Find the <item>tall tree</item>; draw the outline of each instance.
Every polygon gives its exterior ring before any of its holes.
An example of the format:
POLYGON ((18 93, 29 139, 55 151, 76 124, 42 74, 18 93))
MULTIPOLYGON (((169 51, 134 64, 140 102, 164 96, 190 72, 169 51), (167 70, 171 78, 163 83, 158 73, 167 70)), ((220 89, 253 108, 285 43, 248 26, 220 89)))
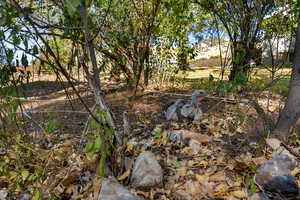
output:
POLYGON ((293 65, 290 82, 288 95, 284 108, 280 114, 280 116, 275 128, 274 133, 280 137, 286 139, 290 132, 290 128, 293 126, 300 116, 300 13, 299 11, 298 22, 298 26, 296 35, 296 39, 294 56, 293 65))
POLYGON ((253 57, 255 55, 255 51, 253 51, 256 47, 257 42, 261 35, 261 25, 264 18, 267 15, 275 8, 275 0, 259 0, 261 1, 253 0, 194 0, 194 2, 201 6, 205 10, 218 20, 223 26, 228 36, 230 41, 232 65, 231 71, 229 76, 229 80, 234 80, 238 74, 242 73, 247 76, 250 69, 250 61, 253 57))

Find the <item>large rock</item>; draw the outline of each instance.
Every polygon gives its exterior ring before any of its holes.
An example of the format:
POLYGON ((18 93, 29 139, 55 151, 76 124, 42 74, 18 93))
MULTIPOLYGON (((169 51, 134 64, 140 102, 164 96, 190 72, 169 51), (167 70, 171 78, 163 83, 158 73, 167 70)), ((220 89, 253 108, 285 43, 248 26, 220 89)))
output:
POLYGON ((156 159, 154 154, 152 152, 148 151, 143 151, 137 158, 134 164, 132 172, 131 181, 131 182, 134 187, 141 188, 148 188, 156 186, 162 185, 163 175, 163 171, 161 167, 156 159))
POLYGON ((284 199, 298 199, 299 195, 299 188, 293 177, 291 176, 291 172, 296 166, 297 162, 286 154, 277 154, 260 167, 258 172, 255 176, 255 181, 262 190, 265 198, 267 199, 271 199, 275 198, 284 199))
POLYGON ((103 180, 101 189, 100 194, 98 198, 98 200, 145 200, 142 198, 132 194, 124 187, 115 180, 111 178, 108 178, 103 180))

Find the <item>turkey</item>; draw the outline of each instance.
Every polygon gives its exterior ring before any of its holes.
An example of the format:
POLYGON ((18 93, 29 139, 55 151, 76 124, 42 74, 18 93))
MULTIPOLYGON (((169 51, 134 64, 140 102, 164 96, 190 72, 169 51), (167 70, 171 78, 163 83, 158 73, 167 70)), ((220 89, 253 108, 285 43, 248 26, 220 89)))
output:
POLYGON ((203 90, 197 90, 192 93, 191 100, 181 99, 173 100, 166 104, 164 108, 164 113, 167 120, 172 121, 177 121, 186 120, 191 121, 195 124, 199 123, 202 118, 203 114, 203 113, 200 107, 200 102, 205 98, 203 97, 207 96, 207 92, 203 90))

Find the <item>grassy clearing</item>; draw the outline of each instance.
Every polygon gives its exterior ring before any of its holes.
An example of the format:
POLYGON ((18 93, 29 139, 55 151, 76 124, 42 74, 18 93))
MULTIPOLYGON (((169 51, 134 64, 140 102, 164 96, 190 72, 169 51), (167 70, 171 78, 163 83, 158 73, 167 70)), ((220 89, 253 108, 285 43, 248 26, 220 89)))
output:
MULTIPOLYGON (((219 62, 217 62, 218 58, 211 59, 206 59, 200 60, 193 62, 194 70, 190 71, 185 74, 181 73, 184 80, 186 87, 192 89, 197 89, 201 88, 211 92, 216 92, 220 94, 220 92, 215 90, 224 90, 221 93, 225 93, 237 91, 234 89, 240 89, 240 85, 238 88, 230 83, 228 83, 227 78, 230 72, 229 67, 225 70, 222 81, 221 72, 221 68, 222 67, 218 66, 219 62), (201 67, 204 62, 210 64, 206 67, 201 67)), ((268 89, 272 92, 281 95, 286 96, 288 92, 288 88, 290 77, 291 67, 289 66, 283 67, 276 72, 275 79, 276 80, 272 81, 271 74, 268 66, 261 66, 253 68, 251 76, 249 81, 246 85, 242 85, 250 92, 257 93, 262 91, 268 89)))

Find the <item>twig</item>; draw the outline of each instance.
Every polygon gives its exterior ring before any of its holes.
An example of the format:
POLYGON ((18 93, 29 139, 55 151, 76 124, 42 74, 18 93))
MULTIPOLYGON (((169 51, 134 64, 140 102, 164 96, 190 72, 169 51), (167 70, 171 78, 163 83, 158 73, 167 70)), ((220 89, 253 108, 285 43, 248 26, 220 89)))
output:
POLYGON ((287 145, 285 143, 281 142, 281 146, 282 146, 294 156, 296 157, 299 162, 300 160, 300 154, 296 152, 291 148, 287 145))
POLYGON ((28 113, 24 111, 22 114, 24 114, 24 116, 25 116, 38 126, 44 133, 45 135, 46 133, 46 132, 42 126, 35 120, 31 117, 30 118, 30 114, 29 116, 28 113))
POLYGON ((28 113, 76 113, 85 114, 89 114, 89 112, 80 111, 66 110, 55 110, 57 111, 53 110, 55 111, 51 110, 45 110, 41 111, 37 110, 25 110, 22 112, 11 112, 7 114, 27 114, 28 116, 28 113))

